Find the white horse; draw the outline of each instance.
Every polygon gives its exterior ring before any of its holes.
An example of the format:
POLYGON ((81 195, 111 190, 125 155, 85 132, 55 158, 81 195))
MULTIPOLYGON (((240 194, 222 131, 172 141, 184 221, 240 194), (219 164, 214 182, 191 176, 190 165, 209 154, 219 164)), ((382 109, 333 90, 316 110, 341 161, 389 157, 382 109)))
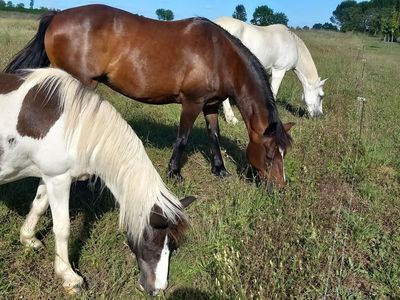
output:
MULTIPOLYGON (((243 44, 258 58, 271 76, 271 87, 275 100, 282 80, 287 70, 293 70, 302 84, 303 88, 303 93, 302 97, 306 104, 308 112, 311 117, 322 115, 323 86, 326 80, 322 80, 319 76, 311 55, 304 42, 284 25, 278 24, 267 26, 259 26, 251 25, 239 20, 229 17, 221 17, 214 21, 230 33, 240 39, 243 44)), ((228 122, 233 123, 237 123, 227 98, 223 103, 224 114, 228 122)))
POLYGON ((166 288, 170 250, 188 222, 182 209, 195 199, 189 196, 181 202, 167 189, 146 153, 141 141, 116 110, 107 102, 102 100, 93 92, 87 89, 78 81, 60 69, 39 69, 18 75, 0 74, 0 184, 31 176, 41 179, 32 207, 20 231, 20 239, 23 244, 37 248, 43 244, 35 237, 35 227, 39 218, 50 205, 52 215, 56 252, 54 267, 56 275, 63 279, 63 287, 70 292, 78 292, 83 282, 83 278, 73 271, 68 259, 68 241, 70 229, 69 210, 69 197, 71 182, 89 174, 94 174, 100 177, 118 201, 120 210, 119 225, 127 230, 129 246, 135 252, 141 273, 140 284, 150 295, 156 295, 158 291, 166 288))

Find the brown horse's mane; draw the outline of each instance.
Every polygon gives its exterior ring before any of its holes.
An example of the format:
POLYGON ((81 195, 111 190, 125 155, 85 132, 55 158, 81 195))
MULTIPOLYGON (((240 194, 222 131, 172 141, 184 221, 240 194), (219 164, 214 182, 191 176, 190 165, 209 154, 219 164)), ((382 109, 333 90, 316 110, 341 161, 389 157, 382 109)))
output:
MULTIPOLYGON (((233 43, 238 49, 240 53, 244 55, 249 61, 252 69, 257 75, 260 80, 260 84, 263 88, 264 94, 264 99, 267 109, 269 113, 269 124, 265 131, 264 135, 273 135, 275 139, 276 144, 284 150, 291 146, 292 142, 292 139, 288 133, 286 132, 280 119, 275 100, 274 100, 266 70, 258 58, 242 43, 240 39, 236 37, 219 25, 214 23, 217 26, 222 29, 225 34, 233 43)), ((208 21, 210 20, 203 18, 201 18, 208 21)))

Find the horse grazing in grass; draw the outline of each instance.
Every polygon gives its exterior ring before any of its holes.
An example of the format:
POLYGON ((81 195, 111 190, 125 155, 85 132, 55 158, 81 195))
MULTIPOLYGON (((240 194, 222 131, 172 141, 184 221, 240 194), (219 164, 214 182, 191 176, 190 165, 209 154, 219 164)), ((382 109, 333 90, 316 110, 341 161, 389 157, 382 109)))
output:
POLYGON ((54 266, 56 275, 63 279, 63 287, 70 292, 77 292, 84 281, 71 267, 68 256, 68 240, 70 227, 69 212, 69 197, 71 182, 89 174, 95 174, 101 178, 117 199, 120 209, 119 224, 127 230, 129 244, 136 256, 141 273, 140 284, 151 296, 167 287, 167 279, 169 256, 170 251, 175 245, 188 222, 182 209, 192 201, 194 197, 187 197, 181 202, 168 190, 148 157, 140 140, 119 114, 108 102, 100 100, 98 96, 64 71, 57 69, 39 69, 35 71, 29 71, 23 75, 0 74, 0 184, 32 176, 41 179, 32 207, 20 231, 20 239, 22 243, 35 248, 41 247, 41 243, 35 236, 35 227, 39 218, 50 204, 55 237, 56 253, 54 266))
POLYGON ((182 108, 177 139, 173 146, 173 153, 168 166, 168 176, 181 179, 181 157, 187 142, 190 131, 197 116, 203 111, 211 140, 212 172, 220 176, 229 175, 224 165, 220 149, 220 135, 218 121, 218 103, 228 97, 234 98, 246 124, 250 141, 247 150, 247 158, 265 180, 284 186, 284 155, 291 142, 288 132, 293 123, 283 124, 279 118, 271 90, 264 69, 257 59, 240 41, 212 22, 202 17, 170 22, 152 20, 104 5, 89 5, 56 12, 51 12, 41 18, 37 34, 6 68, 6 72, 13 72, 20 68, 33 68, 51 65, 65 70, 88 86, 95 87, 98 82, 102 82, 126 96, 145 103, 155 104, 182 103, 182 108))
MULTIPOLYGON (((271 88, 275 98, 276 98, 281 82, 285 74, 289 70, 293 70, 302 84, 303 88, 303 93, 302 97, 306 104, 308 112, 311 117, 322 115, 323 86, 326 80, 322 80, 318 75, 317 70, 311 55, 304 42, 284 25, 278 24, 267 26, 259 26, 248 24, 240 20, 229 17, 221 17, 214 21, 233 35, 240 39, 245 46, 259 59, 262 64, 271 75, 271 88)), ((233 113, 228 100, 223 101, 224 113, 228 122, 233 123, 238 122, 233 113)))

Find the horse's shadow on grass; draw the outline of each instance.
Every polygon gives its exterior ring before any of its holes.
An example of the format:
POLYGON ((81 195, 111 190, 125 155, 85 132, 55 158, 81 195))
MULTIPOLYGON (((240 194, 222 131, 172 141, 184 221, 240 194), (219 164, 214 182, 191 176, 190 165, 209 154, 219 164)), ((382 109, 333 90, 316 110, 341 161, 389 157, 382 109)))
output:
POLYGON ((287 99, 278 98, 276 101, 276 103, 277 105, 282 107, 288 111, 288 112, 297 117, 304 117, 308 118, 309 116, 307 110, 300 106, 292 105, 294 104, 289 103, 287 99))
POLYGON ((308 114, 307 110, 300 106, 294 105, 290 103, 287 99, 279 98, 277 98, 275 102, 276 102, 277 106, 283 107, 284 109, 293 115, 297 117, 304 117, 309 118, 309 114, 308 114))
POLYGON ((201 300, 208 300, 216 297, 211 297, 211 295, 209 295, 197 289, 187 288, 183 288, 185 289, 178 289, 172 292, 167 298, 169 300, 194 300, 192 299, 201 300))
MULTIPOLYGON (((167 148, 172 149, 172 146, 176 139, 178 127, 174 125, 167 125, 158 123, 150 120, 139 118, 133 119, 128 121, 128 122, 145 145, 147 144, 158 149, 163 149, 167 148)), ((196 168, 190 158, 195 152, 200 152, 208 162, 211 170, 211 155, 210 148, 211 142, 208 134, 206 128, 193 127, 190 133, 187 146, 182 157, 182 166, 186 166, 187 170, 196 168)), ((248 170, 248 164, 245 152, 245 146, 240 147, 237 142, 225 137, 223 132, 221 132, 221 146, 236 164, 236 172, 239 174, 245 174, 248 170)), ((210 171, 210 176, 214 176, 210 171)), ((232 170, 227 171, 232 172, 232 170)))
MULTIPOLYGON (((102 187, 99 181, 91 183, 87 180, 82 182, 76 182, 72 184, 70 194, 70 218, 71 222, 80 215, 82 220, 79 225, 78 231, 70 235, 69 246, 69 256, 71 264, 75 267, 75 269, 79 268, 79 260, 83 246, 90 237, 92 227, 97 220, 105 213, 115 208, 116 205, 108 190, 102 187)), ((2 196, 2 201, 8 208, 24 218, 28 214, 38 186, 39 179, 35 178, 27 178, 16 182, 10 183, 0 186, 0 193, 2 196)), ((48 247, 43 240, 49 235, 52 230, 52 222, 47 222, 43 225, 40 221, 36 229, 36 237, 43 242, 45 247, 48 247)), ((47 216, 51 218, 50 208, 42 217, 47 216)))

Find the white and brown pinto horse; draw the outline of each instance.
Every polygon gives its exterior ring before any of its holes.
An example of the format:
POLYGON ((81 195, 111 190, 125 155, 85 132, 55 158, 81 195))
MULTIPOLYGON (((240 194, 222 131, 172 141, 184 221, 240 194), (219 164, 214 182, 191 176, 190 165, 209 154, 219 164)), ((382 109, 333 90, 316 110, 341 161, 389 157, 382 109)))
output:
POLYGON ((69 196, 71 183, 87 174, 94 174, 100 177, 111 191, 119 203, 120 211, 119 222, 121 227, 127 230, 129 246, 136 255, 141 273, 140 284, 151 296, 167 287, 167 278, 170 249, 174 246, 188 221, 182 209, 195 199, 189 196, 180 202, 166 187, 146 153, 141 141, 116 110, 107 101, 101 101, 97 95, 83 86, 80 82, 60 69, 40 69, 15 75, 0 74, 0 184, 6 183, 28 177, 37 177, 41 179, 32 207, 20 231, 20 239, 23 244, 36 248, 42 245, 35 235, 35 227, 39 218, 50 205, 52 215, 56 249, 55 264, 55 274, 63 280, 63 287, 69 292, 77 292, 84 281, 82 277, 75 273, 71 267, 68 256, 68 241, 70 229, 69 210, 69 196))
MULTIPOLYGON (((302 84, 303 88, 303 93, 302 97, 306 104, 308 112, 311 117, 322 115, 323 86, 326 80, 321 80, 311 55, 304 42, 284 25, 278 24, 267 26, 255 26, 230 17, 222 17, 213 21, 241 40, 244 45, 259 59, 262 64, 271 75, 271 87, 275 100, 282 80, 287 71, 293 70, 302 84)), ((238 122, 233 113, 228 100, 223 101, 224 114, 228 122, 233 123, 238 122)))

